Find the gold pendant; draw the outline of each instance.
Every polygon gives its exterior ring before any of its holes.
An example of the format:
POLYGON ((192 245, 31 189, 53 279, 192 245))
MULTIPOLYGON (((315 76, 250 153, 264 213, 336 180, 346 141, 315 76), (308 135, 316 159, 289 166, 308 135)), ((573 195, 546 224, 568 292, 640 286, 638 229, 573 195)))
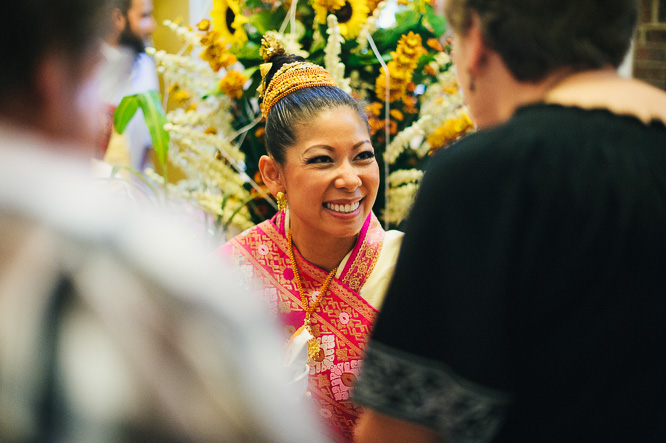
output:
POLYGON ((316 338, 311 338, 313 339, 308 340, 308 362, 313 361, 318 355, 321 349, 319 344, 316 338))

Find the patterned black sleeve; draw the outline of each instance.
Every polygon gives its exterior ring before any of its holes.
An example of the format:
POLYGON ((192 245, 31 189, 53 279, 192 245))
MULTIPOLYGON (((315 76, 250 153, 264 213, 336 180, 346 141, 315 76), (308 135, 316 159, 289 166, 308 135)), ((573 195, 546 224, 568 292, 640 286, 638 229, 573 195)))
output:
POLYGON ((393 417, 422 425, 436 430, 450 442, 481 443, 491 441, 502 423, 511 400, 510 394, 485 387, 459 377, 445 365, 394 349, 375 341, 370 344, 363 363, 363 371, 354 392, 354 402, 393 417))

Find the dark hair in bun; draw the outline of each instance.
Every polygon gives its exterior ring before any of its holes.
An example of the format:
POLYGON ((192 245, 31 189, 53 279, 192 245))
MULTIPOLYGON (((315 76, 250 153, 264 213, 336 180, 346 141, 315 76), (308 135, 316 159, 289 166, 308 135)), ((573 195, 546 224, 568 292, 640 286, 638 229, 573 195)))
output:
MULTIPOLYGON (((333 86, 313 86, 300 89, 290 93, 275 103, 270 110, 267 116, 265 126, 265 142, 268 153, 280 164, 284 164, 286 153, 286 149, 296 144, 296 128, 313 120, 324 111, 346 106, 356 112, 361 120, 367 124, 367 116, 363 107, 359 102, 341 89, 333 86)), ((268 60, 272 65, 264 80, 264 87, 268 87, 276 72, 285 64, 306 61, 302 57, 284 53, 275 55, 268 60)))

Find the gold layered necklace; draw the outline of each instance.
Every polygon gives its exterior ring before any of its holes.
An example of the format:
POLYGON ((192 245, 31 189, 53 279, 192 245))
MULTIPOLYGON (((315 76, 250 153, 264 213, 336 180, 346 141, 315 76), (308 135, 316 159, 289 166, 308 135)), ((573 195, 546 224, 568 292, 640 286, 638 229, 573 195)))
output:
POLYGON ((291 233, 291 229, 288 230, 288 245, 291 264, 302 304, 305 314, 304 326, 313 337, 308 342, 308 363, 320 354, 321 348, 311 329, 311 317, 316 308, 328 289, 331 281, 337 270, 337 267, 331 270, 322 285, 316 298, 311 305, 308 302, 308 298, 303 290, 298 267, 296 262, 294 253, 291 233))

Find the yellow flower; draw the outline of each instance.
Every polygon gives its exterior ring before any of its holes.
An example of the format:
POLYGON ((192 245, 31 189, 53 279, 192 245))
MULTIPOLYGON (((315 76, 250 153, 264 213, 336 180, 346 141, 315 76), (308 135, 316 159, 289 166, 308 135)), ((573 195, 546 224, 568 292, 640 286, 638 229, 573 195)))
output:
POLYGON ((201 31, 208 31, 210 27, 211 24, 209 20, 205 19, 202 19, 197 25, 197 29, 201 31))
POLYGON ((403 121, 404 118, 403 113, 396 109, 392 109, 390 110, 390 114, 395 120, 399 121, 403 121))
POLYGON ((410 114, 414 114, 418 113, 418 109, 416 107, 417 101, 416 97, 415 97, 411 95, 404 95, 402 98, 402 103, 404 104, 403 111, 410 114))
POLYGON ((362 26, 367 19, 369 11, 366 0, 348 0, 342 8, 333 12, 338 20, 342 37, 348 40, 352 39, 358 36, 362 26))
POLYGON ((367 4, 369 11, 368 10, 368 15, 372 15, 372 14, 382 0, 367 0, 367 4))
POLYGON ((193 94, 188 91, 179 89, 173 93, 172 98, 176 103, 183 104, 191 100, 192 99, 192 95, 193 94))
MULTIPOLYGON (((370 130, 370 135, 373 136, 379 132, 381 135, 386 129, 386 122, 383 118, 369 117, 368 122, 370 130)), ((393 120, 388 120, 389 128, 389 134, 397 134, 397 123, 393 120)))
POLYGON ((373 117, 369 117, 368 121, 370 129, 370 135, 374 135, 379 131, 383 130, 385 126, 385 124, 384 120, 373 117))
MULTIPOLYGON (((255 132, 255 136, 259 141, 263 143, 264 138, 265 134, 265 128, 263 127, 258 127, 255 132)), ((257 181, 256 177, 255 176, 255 181, 257 181)))
POLYGON ((393 120, 389 120, 389 132, 392 136, 393 135, 397 133, 397 122, 393 120))
POLYGON ((345 6, 345 0, 313 0, 312 5, 315 12, 315 17, 318 23, 323 24, 327 24, 327 17, 330 12, 340 9, 345 6))
POLYGON ((219 58, 219 62, 222 68, 227 68, 227 67, 232 65, 238 61, 236 57, 236 56, 229 52, 226 51, 221 54, 219 58))
POLYGON ((328 14, 334 14, 337 18, 340 29, 340 33, 345 40, 353 39, 359 35, 361 27, 365 22, 370 11, 366 0, 314 0, 312 4, 316 14, 316 21, 321 24, 325 24, 328 14))
POLYGON ((444 92, 451 95, 457 94, 459 91, 459 90, 456 84, 449 84, 443 88, 443 92, 444 92))
POLYGON ((419 48, 422 44, 422 40, 420 34, 415 34, 412 30, 407 34, 402 36, 398 46, 404 45, 404 47, 415 48, 419 48))
POLYGON ((217 31, 219 31, 224 39, 233 45, 240 46, 249 40, 243 26, 243 25, 249 21, 248 18, 242 15, 241 6, 237 0, 214 0, 214 4, 211 15, 213 26, 217 31))
POLYGON ((201 54, 201 58, 208 62, 213 70, 217 73, 221 68, 225 68, 237 62, 237 58, 224 48, 221 40, 216 40, 208 45, 201 54))
POLYGON ((231 98, 238 99, 242 98, 243 92, 243 87, 245 83, 248 79, 244 74, 236 70, 228 71, 224 78, 220 81, 219 85, 219 89, 231 98))
POLYGON ((436 51, 440 52, 444 51, 444 49, 441 44, 439 40, 436 38, 431 38, 426 41, 427 45, 436 51))
MULTIPOLYGON (((389 102, 393 102, 399 99, 405 92, 407 82, 394 75, 394 70, 397 69, 393 63, 394 62, 389 62, 388 66, 390 74, 389 102)), ((375 91, 378 99, 385 100, 386 94, 386 76, 382 73, 376 78, 375 91)), ((395 71, 396 75, 400 72, 395 71)))
POLYGON ((394 59, 398 59, 402 66, 416 66, 420 57, 427 52, 423 47, 421 36, 410 31, 408 34, 402 36, 395 51, 391 53, 394 59))
MULTIPOLYGON (((409 88, 413 88, 415 85, 410 85, 413 73, 417 66, 420 57, 427 52, 421 45, 421 36, 410 31, 408 34, 402 36, 398 44, 395 52, 390 52, 393 59, 387 65, 390 75, 390 84, 389 101, 392 102, 401 98, 409 88)), ((384 98, 386 93, 386 80, 383 72, 376 78, 375 92, 380 100, 384 98)))
POLYGON ((415 97, 407 95, 406 95, 402 97, 402 101, 405 106, 408 107, 412 107, 416 106, 416 103, 417 101, 415 97))
POLYGON ((467 114, 464 113, 457 117, 448 119, 431 134, 427 137, 426 141, 431 145, 433 151, 446 146, 468 132, 473 128, 473 123, 467 114))
POLYGON ((371 116, 377 117, 381 114, 383 107, 383 103, 379 102, 373 102, 373 103, 366 105, 365 109, 367 114, 371 116))
POLYGON ((389 70, 391 77, 391 83, 401 83, 406 85, 407 83, 411 82, 413 71, 413 69, 407 68, 400 66, 396 61, 392 61, 388 63, 389 70))
POLYGON ((212 30, 208 30, 206 34, 205 34, 201 37, 200 42, 203 46, 207 46, 211 45, 215 43, 219 40, 220 36, 219 32, 212 30))
POLYGON ((218 41, 213 43, 206 47, 204 51, 200 55, 202 59, 208 62, 213 70, 217 73, 222 67, 220 60, 224 49, 218 41))

